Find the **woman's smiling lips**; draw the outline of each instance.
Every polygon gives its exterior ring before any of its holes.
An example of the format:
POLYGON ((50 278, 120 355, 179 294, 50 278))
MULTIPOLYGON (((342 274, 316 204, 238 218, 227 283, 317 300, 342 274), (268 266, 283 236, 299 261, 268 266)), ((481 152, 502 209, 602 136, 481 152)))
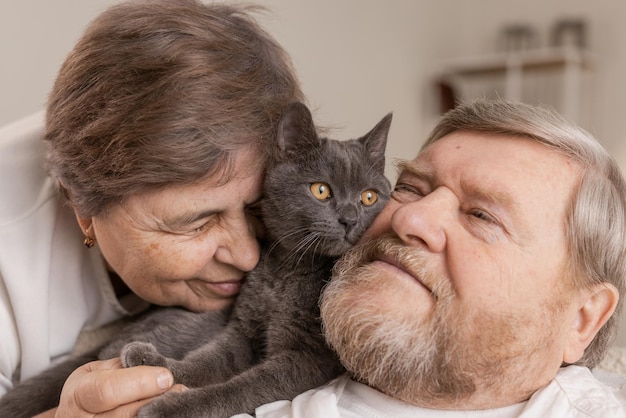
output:
POLYGON ((243 281, 241 280, 235 281, 213 282, 209 282, 201 280, 195 280, 196 285, 200 285, 197 287, 203 287, 208 290, 213 294, 218 295, 222 297, 234 297, 240 292, 243 281))

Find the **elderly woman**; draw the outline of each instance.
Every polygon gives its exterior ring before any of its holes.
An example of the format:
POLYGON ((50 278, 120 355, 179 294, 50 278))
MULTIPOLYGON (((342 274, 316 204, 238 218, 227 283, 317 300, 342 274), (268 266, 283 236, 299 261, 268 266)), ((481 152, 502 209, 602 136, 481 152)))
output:
MULTIPOLYGON (((43 133, 36 129, 28 135, 13 135, 20 123, 0 131, 0 370, 0 395, 10 389, 14 383, 37 373, 74 350, 77 342, 97 339, 106 324, 143 310, 150 304, 184 307, 194 311, 218 310, 229 305, 238 293, 243 275, 257 265, 259 255, 253 206, 260 197, 265 163, 272 158, 275 124, 286 105, 303 97, 286 53, 239 7, 188 0, 152 0, 117 4, 96 18, 64 62, 49 98, 43 133)), ((117 360, 92 363, 77 370, 66 383, 58 414, 69 417, 106 412, 132 415, 143 400, 171 388, 171 374, 162 368, 121 369, 117 360)))

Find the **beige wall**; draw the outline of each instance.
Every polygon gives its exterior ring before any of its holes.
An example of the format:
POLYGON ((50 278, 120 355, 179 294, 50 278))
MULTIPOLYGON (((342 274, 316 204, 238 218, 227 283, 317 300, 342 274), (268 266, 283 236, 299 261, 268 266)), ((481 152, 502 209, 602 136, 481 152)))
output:
MULTIPOLYGON (((437 116, 432 113, 433 98, 430 84, 433 74, 441 69, 441 62, 456 57, 494 51, 496 33, 503 24, 518 21, 531 22, 546 36, 547 27, 559 16, 584 16, 590 22, 590 48, 595 55, 593 90, 589 96, 589 128, 626 168, 626 143, 624 136, 622 103, 626 95, 626 27, 623 23, 626 16, 626 3, 621 0, 505 0, 263 0, 271 12, 260 19, 290 52, 319 123, 337 128, 333 135, 341 139, 365 133, 388 111, 394 112, 388 155, 394 157, 412 157, 437 116)), ((8 0, 0 2, 0 126, 42 108, 58 67, 90 19, 115 0, 8 0)), ((626 346, 626 328, 619 337, 619 343, 626 346)))
POLYGON ((110 0, 24 0, 0 1, 0 125, 31 113, 44 106, 47 94, 51 86, 57 71, 63 60, 91 18, 114 1, 110 0))

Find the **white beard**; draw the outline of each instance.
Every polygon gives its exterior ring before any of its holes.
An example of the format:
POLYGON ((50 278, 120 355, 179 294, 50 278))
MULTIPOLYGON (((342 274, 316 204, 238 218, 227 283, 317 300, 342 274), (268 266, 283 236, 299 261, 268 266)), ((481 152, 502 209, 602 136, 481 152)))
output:
POLYGON ((406 247, 397 238, 386 236, 352 250, 337 264, 333 278, 324 291, 321 304, 321 315, 327 340, 337 352, 343 364, 355 379, 371 386, 392 397, 426 407, 460 408, 478 392, 502 395, 509 389, 523 400, 537 389, 535 382, 524 377, 528 375, 527 369, 550 336, 550 330, 539 331, 533 341, 520 340, 518 331, 538 324, 529 323, 530 319, 504 314, 495 315, 479 309, 469 309, 460 303, 449 280, 439 276, 430 268, 422 251, 406 247), (411 289, 368 263, 382 254, 391 257, 419 277, 432 291, 435 301, 433 309, 424 317, 415 314, 411 299, 411 289))

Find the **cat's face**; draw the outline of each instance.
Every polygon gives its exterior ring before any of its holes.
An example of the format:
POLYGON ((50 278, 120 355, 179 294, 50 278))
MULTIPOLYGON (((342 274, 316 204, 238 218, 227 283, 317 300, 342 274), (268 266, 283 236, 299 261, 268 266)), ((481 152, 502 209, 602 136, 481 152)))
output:
POLYGON ((264 218, 270 237, 281 247, 289 251, 301 253, 310 252, 335 257, 340 255, 357 242, 389 199, 391 186, 384 174, 384 150, 391 117, 387 116, 371 131, 361 138, 347 141, 339 141, 320 138, 316 135, 311 116, 304 105, 299 105, 287 111, 281 122, 279 142, 283 148, 284 158, 267 171, 265 183, 265 195, 263 203, 264 218))
POLYGON ((355 140, 343 142, 326 140, 318 150, 307 158, 284 162, 268 173, 266 180, 266 210, 265 221, 272 238, 279 241, 279 245, 288 248, 295 248, 298 252, 310 251, 329 256, 339 256, 358 241, 388 200, 390 192, 390 184, 383 174, 372 169, 372 164, 363 145, 355 140))

